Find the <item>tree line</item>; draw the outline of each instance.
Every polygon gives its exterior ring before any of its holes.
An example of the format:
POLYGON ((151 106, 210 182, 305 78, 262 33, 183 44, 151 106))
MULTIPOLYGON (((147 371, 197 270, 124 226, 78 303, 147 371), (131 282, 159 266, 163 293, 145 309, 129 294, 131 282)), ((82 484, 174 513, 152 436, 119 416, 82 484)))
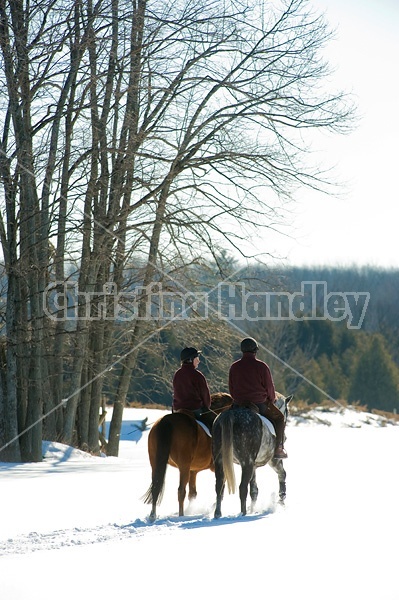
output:
MULTIPOLYGON (((399 271, 370 268, 270 268, 254 265, 240 270, 240 281, 229 278, 223 282, 218 278, 208 285, 208 290, 215 290, 219 284, 227 293, 220 311, 220 302, 211 291, 208 297, 214 312, 205 320, 196 321, 194 317, 174 323, 173 327, 163 330, 152 347, 142 352, 137 368, 137 376, 132 379, 128 397, 130 402, 149 403, 154 402, 170 406, 172 399, 172 375, 179 365, 179 353, 184 344, 195 344, 204 351, 200 368, 208 378, 212 392, 227 391, 227 377, 230 364, 241 356, 239 348, 240 340, 247 335, 255 337, 260 344, 259 357, 271 366, 277 389, 282 393, 295 395, 297 399, 309 404, 340 401, 358 404, 367 408, 391 412, 399 410, 399 360, 397 343, 398 327, 394 301, 399 291, 399 271), (283 298, 289 292, 293 294, 300 292, 302 281, 318 284, 323 281, 330 292, 364 292, 370 296, 361 324, 357 327, 352 326, 360 321, 347 316, 345 320, 332 320, 329 314, 322 318, 323 303, 320 298, 315 319, 309 311, 280 319, 270 314, 263 318, 259 310, 254 318, 248 309, 247 318, 241 318, 243 284, 247 295, 261 301, 263 294, 274 294, 283 298), (231 313, 228 319, 227 305, 231 313)), ((232 261, 232 272, 237 271, 232 261)))
MULTIPOLYGON (((242 252, 241 241, 270 227, 299 186, 324 187, 327 182, 307 153, 306 136, 313 128, 345 133, 351 125, 354 107, 345 93, 327 89, 328 68, 321 51, 332 34, 322 15, 315 14, 306 0, 282 0, 272 4, 253 0, 242 4, 213 1, 105 0, 38 0, 34 3, 0 0, 0 239, 4 261, 0 385, 0 460, 41 461, 43 438, 75 444, 92 452, 99 451, 98 419, 104 392, 111 393, 114 410, 106 452, 117 455, 123 410, 130 387, 145 369, 143 363, 162 353, 167 326, 147 313, 154 285, 161 283, 168 293, 200 291, 203 283, 195 267, 215 270, 224 278, 226 246, 242 252)), ((163 370, 156 372, 152 384, 156 390, 164 381, 163 370)), ((219 333, 216 319, 212 334, 219 333)))

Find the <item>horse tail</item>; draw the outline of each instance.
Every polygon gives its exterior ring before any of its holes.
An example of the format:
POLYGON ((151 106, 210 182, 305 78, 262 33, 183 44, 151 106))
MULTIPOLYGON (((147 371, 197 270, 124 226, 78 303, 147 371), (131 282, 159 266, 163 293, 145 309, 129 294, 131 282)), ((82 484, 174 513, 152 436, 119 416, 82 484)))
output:
POLYGON ((223 419, 221 431, 221 449, 223 469, 228 488, 229 494, 234 494, 236 489, 236 482, 233 461, 233 412, 226 413, 227 418, 223 419))
POLYGON ((142 497, 142 501, 147 504, 160 504, 164 493, 166 471, 172 442, 173 424, 168 417, 171 415, 166 415, 155 425, 150 433, 148 441, 150 453, 150 444, 154 444, 155 447, 154 460, 151 461, 152 465, 152 481, 147 491, 142 497), (154 435, 154 439, 152 439, 152 434, 154 435))

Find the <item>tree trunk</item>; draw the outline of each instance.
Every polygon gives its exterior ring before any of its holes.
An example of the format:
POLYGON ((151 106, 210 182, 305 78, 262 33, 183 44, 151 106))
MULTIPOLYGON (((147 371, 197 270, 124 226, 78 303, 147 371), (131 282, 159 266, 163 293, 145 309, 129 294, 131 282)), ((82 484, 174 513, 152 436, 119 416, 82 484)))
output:
POLYGON ((153 280, 156 270, 157 259, 160 239, 164 218, 170 185, 170 178, 167 178, 159 200, 151 239, 149 252, 143 287, 143 293, 138 304, 138 316, 131 339, 130 344, 132 348, 129 352, 122 366, 122 372, 119 381, 117 393, 114 403, 112 419, 110 425, 109 439, 107 447, 107 454, 110 456, 118 456, 119 452, 119 445, 123 414, 130 382, 137 355, 137 348, 135 348, 142 336, 146 307, 148 300, 145 290, 148 289, 153 280))

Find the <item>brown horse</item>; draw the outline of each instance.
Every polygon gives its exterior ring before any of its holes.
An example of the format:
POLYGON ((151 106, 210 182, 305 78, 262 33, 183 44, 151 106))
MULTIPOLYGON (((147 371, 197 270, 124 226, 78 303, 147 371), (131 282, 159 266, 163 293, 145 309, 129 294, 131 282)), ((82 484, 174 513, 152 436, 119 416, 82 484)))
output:
MULTIPOLYGON (((154 423, 149 433, 148 440, 148 450, 152 473, 152 483, 143 498, 144 503, 152 504, 152 508, 149 518, 153 522, 156 518, 156 506, 160 504, 164 490, 166 469, 168 464, 178 468, 180 473, 178 492, 179 516, 184 516, 184 504, 187 482, 189 486, 188 499, 192 500, 197 496, 196 483, 197 472, 208 469, 214 470, 212 454, 212 440, 191 414, 184 412, 177 412, 166 415, 154 423)), ((232 397, 226 393, 216 393, 211 396, 211 410, 216 415, 232 404, 232 397)))

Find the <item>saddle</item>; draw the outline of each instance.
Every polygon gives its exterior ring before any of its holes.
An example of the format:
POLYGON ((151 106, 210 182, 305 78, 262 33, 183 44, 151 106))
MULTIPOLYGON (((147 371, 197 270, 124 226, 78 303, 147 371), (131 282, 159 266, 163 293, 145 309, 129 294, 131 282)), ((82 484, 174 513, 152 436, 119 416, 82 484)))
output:
POLYGON ((236 404, 232 404, 228 410, 244 410, 242 409, 250 410, 258 415, 264 425, 268 428, 272 435, 276 435, 275 428, 272 422, 266 417, 260 414, 258 406, 254 403, 248 403, 240 405, 236 404))
POLYGON ((196 414, 196 411, 190 410, 191 409, 186 409, 182 408, 184 409, 178 409, 174 412, 176 413, 180 413, 185 414, 195 420, 201 427, 209 437, 212 437, 211 434, 209 427, 202 421, 200 420, 196 414))

